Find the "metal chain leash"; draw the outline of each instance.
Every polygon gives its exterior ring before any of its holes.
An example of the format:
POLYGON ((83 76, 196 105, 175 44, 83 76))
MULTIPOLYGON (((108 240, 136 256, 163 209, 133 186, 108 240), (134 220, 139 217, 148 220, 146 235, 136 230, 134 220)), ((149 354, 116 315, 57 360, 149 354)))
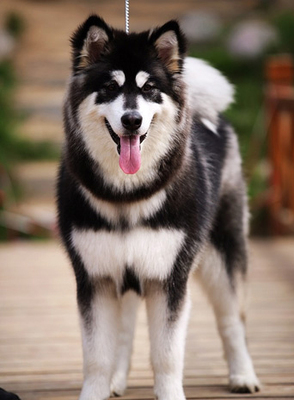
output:
POLYGON ((129 0, 125 0, 125 29, 127 34, 129 34, 129 0))

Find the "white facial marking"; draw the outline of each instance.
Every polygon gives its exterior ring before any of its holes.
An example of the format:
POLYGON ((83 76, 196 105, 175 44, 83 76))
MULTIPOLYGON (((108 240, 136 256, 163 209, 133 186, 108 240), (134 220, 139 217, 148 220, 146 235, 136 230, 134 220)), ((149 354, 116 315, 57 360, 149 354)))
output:
POLYGON ((140 71, 136 76, 135 81, 136 79, 136 83, 139 88, 142 88, 148 79, 149 79, 150 75, 148 73, 144 71, 140 71))
POLYGON ((95 91, 85 99, 79 106, 79 119, 81 130, 81 135, 88 151, 92 158, 97 161, 103 166, 110 162, 114 165, 114 159, 118 158, 116 147, 117 147, 111 138, 105 124, 106 115, 103 114, 103 109, 104 105, 97 105, 95 102, 97 94, 95 91))
POLYGON ((175 122, 178 110, 176 105, 168 95, 162 93, 163 102, 160 104, 145 101, 142 96, 138 96, 138 110, 144 119, 141 127, 142 135, 148 131, 147 137, 141 145, 141 167, 137 173, 133 175, 126 174, 119 168, 119 156, 117 150, 117 146, 112 139, 105 124, 105 117, 109 122, 114 130, 119 136, 121 127, 121 117, 126 110, 124 108, 124 100, 123 95, 118 96, 114 101, 106 104, 96 104, 97 93, 95 92, 82 101, 79 107, 78 112, 80 127, 79 133, 84 141, 86 149, 94 160, 99 163, 106 182, 119 190, 130 190, 143 184, 145 185, 157 177, 157 167, 159 160, 167 154, 174 140, 177 140, 178 130, 178 126, 175 122))
POLYGON ((161 229, 157 231, 147 228, 134 228, 129 233, 111 232, 102 230, 97 232, 90 230, 82 230, 74 228, 72 232, 72 242, 81 257, 90 276, 95 277, 111 277, 118 285, 122 280, 126 265, 132 267, 139 279, 157 279, 162 280, 166 278, 170 273, 185 236, 184 232, 173 229, 161 229))
POLYGON ((144 134, 148 132, 151 123, 154 117, 160 112, 161 108, 161 104, 156 103, 147 101, 140 95, 137 99, 138 108, 137 109, 143 118, 141 127, 140 128, 140 134, 144 135, 144 134))
POLYGON ((119 70, 116 70, 111 72, 112 79, 113 79, 117 82, 120 87, 125 83, 125 75, 123 71, 119 70))
POLYGON ((98 115, 107 119, 111 126, 113 130, 118 136, 122 136, 124 132, 123 127, 121 122, 121 118, 125 111, 124 108, 124 97, 123 95, 119 95, 116 99, 108 103, 105 103, 101 104, 97 107, 97 111, 98 115))

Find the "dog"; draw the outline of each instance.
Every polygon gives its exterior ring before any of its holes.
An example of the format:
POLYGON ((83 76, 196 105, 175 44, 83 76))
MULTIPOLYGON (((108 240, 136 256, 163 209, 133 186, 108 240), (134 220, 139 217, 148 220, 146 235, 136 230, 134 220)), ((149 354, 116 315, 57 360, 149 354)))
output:
POLYGON ((100 17, 92 14, 72 35, 72 71, 64 104, 65 143, 58 176, 57 195, 59 229, 76 277, 78 306, 81 325, 84 365, 84 381, 79 400, 105 400, 111 395, 122 395, 126 389, 132 346, 137 305, 141 296, 146 300, 155 396, 157 400, 185 400, 182 382, 185 340, 190 304, 187 283, 189 277, 194 270, 212 304, 228 364, 230 388, 234 392, 256 392, 260 386, 246 345, 244 325, 238 306, 238 282, 244 281, 247 265, 248 208, 237 138, 232 128, 221 114, 233 100, 233 88, 219 72, 203 61, 186 57, 186 40, 177 22, 173 20, 153 30, 129 34, 112 28, 100 17))

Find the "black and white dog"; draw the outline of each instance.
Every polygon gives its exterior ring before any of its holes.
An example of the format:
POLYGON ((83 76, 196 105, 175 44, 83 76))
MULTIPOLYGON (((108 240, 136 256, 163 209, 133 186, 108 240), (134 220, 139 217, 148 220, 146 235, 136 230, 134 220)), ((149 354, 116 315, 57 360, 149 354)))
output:
POLYGON ((64 119, 66 138, 58 184, 59 228, 76 276, 84 355, 84 381, 80 400, 104 400, 112 394, 121 395, 125 391, 129 367, 138 299, 143 296, 146 300, 151 346, 151 358, 155 382, 155 395, 158 400, 185 400, 182 383, 185 337, 190 305, 187 284, 190 273, 195 271, 208 295, 214 309, 228 364, 231 390, 235 392, 255 392, 260 388, 246 345, 244 328, 237 301, 237 282, 244 280, 247 262, 246 239, 248 227, 248 210, 237 139, 231 127, 220 115, 232 100, 233 89, 221 74, 201 60, 185 58, 186 41, 176 21, 171 21, 154 30, 130 34, 110 28, 101 18, 93 15, 80 26, 72 37, 73 69, 64 106, 64 119))

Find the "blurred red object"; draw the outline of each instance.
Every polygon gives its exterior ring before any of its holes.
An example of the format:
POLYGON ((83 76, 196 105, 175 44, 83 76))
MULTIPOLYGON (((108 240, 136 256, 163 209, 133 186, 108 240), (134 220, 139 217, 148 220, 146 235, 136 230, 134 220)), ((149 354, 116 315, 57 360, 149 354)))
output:
POLYGON ((294 233, 294 89, 293 85, 294 75, 294 65, 293 58, 289 55, 277 55, 268 59, 266 66, 266 76, 268 81, 266 89, 266 104, 269 132, 269 139, 268 154, 272 169, 271 175, 269 207, 270 221, 270 230, 272 234, 283 234, 294 233))

